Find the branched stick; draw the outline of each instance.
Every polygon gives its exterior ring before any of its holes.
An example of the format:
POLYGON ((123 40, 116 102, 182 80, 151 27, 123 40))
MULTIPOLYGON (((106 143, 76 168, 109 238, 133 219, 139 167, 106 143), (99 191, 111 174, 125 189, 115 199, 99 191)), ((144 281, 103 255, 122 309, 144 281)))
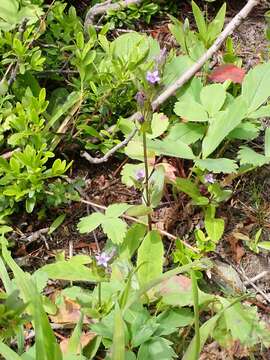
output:
POLYGON ((93 24, 94 24, 94 20, 96 16, 101 15, 106 13, 110 10, 120 10, 132 4, 140 4, 142 0, 123 0, 116 3, 111 3, 111 0, 108 0, 103 3, 100 3, 95 5, 89 9, 86 15, 84 25, 84 29, 86 33, 88 28, 88 27, 93 24))
MULTIPOLYGON (((255 6, 259 4, 262 0, 249 0, 245 6, 242 9, 230 22, 219 36, 214 43, 200 59, 179 78, 175 83, 170 86, 157 97, 151 104, 154 111, 156 111, 158 107, 164 103, 169 97, 174 95, 176 91, 193 77, 200 69, 214 54, 218 50, 229 35, 233 33, 233 32, 248 15, 255 6)), ((112 149, 101 158, 95 158, 91 157, 88 153, 84 152, 82 156, 92 163, 98 164, 108 160, 108 158, 116 152, 112 149)), ((94 11, 94 7, 90 9, 88 13, 90 13, 89 17, 91 17, 97 10, 94 11)), ((137 112, 130 119, 135 119, 139 117, 141 113, 137 112)), ((115 5, 110 3, 110 1, 106 1, 106 6, 115 5)), ((131 139, 127 142, 125 142, 123 146, 127 145, 127 144, 131 139)), ((87 22, 88 15, 87 13, 86 18, 87 22)), ((118 3, 118 5, 122 2, 118 3)))
POLYGON ((152 107, 154 111, 162 104, 171 96, 175 94, 175 92, 195 75, 205 63, 207 61, 208 61, 221 46, 228 36, 232 34, 233 32, 248 15, 255 6, 258 5, 261 0, 249 0, 239 13, 235 16, 225 28, 219 36, 214 43, 198 61, 181 76, 175 83, 170 86, 155 99, 152 103, 152 107))
POLYGON ((95 158, 88 154, 86 151, 82 152, 81 156, 91 163, 96 164, 107 162, 110 157, 120 149, 127 145, 130 141, 135 135, 137 133, 137 129, 135 128, 128 136, 126 139, 119 143, 106 153, 103 157, 99 158, 95 158))

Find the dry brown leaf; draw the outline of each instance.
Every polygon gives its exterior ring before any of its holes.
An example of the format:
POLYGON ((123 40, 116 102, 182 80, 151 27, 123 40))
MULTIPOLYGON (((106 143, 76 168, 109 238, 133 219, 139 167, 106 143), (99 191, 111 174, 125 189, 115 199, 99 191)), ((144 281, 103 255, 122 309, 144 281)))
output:
MULTIPOLYGON (((64 304, 59 307, 57 313, 54 315, 50 315, 50 318, 52 322, 60 324, 74 324, 78 323, 79 320, 81 315, 80 309, 80 305, 72 300, 66 297, 64 297, 64 304)), ((85 316, 83 320, 84 324, 89 324, 89 320, 85 316)), ((54 293, 53 298, 55 298, 55 294, 54 293)))
POLYGON ((232 233, 231 235, 227 237, 231 250, 232 255, 235 262, 239 264, 242 258, 245 254, 245 250, 242 244, 239 240, 240 240, 238 236, 236 235, 235 237, 235 234, 239 234, 237 233, 232 233))
POLYGON ((165 171, 165 177, 167 181, 168 181, 174 182, 176 180, 176 176, 177 170, 174 166, 166 162, 163 162, 159 164, 158 163, 157 167, 162 165, 165 171))
MULTIPOLYGON (((79 345, 77 350, 77 354, 80 354, 80 350, 82 349, 89 344, 89 342, 93 340, 96 336, 96 334, 92 332, 88 332, 86 333, 82 333, 80 340, 80 345, 79 345)), ((63 354, 67 353, 68 347, 69 338, 65 338, 67 339, 62 340, 60 344, 60 348, 63 354)))

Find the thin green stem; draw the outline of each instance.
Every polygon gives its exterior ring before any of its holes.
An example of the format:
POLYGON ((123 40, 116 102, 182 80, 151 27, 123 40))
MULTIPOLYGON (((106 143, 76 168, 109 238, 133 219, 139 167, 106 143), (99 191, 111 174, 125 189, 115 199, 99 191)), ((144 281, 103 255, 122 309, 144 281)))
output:
POLYGON ((96 285, 98 285, 98 297, 99 309, 101 309, 102 303, 101 287, 101 282, 100 282, 96 285))
POLYGON ((194 316, 195 336, 195 345, 194 360, 195 360, 199 359, 200 351, 200 345, 201 347, 200 340, 200 333, 199 314, 199 301, 198 288, 196 276, 194 270, 191 270, 192 290, 193 298, 194 316))
MULTIPOLYGON (((151 205, 150 193, 149 188, 149 174, 148 167, 147 148, 147 143, 146 134, 144 130, 143 135, 143 147, 144 157, 145 175, 145 183, 146 199, 146 203, 147 207, 150 207, 151 205)), ((151 216, 152 215, 148 214, 148 228, 150 232, 152 229, 152 221, 151 216)))

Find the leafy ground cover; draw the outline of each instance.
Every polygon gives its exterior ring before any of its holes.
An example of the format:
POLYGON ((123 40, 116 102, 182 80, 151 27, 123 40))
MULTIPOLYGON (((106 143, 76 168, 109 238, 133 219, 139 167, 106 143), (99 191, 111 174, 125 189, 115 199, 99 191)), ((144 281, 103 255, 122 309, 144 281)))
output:
POLYGON ((0 135, 1 147, 0 166, 1 302, 0 353, 4 359, 45 360, 105 359, 109 360, 182 359, 268 359, 270 342, 269 231, 270 96, 269 27, 269 5, 262 0, 239 28, 220 45, 223 29, 245 4, 223 3, 216 1, 167 1, 132 1, 116 9, 114 3, 29 0, 2 0, 0 7, 0 135), (201 67, 182 80, 209 50, 213 55, 204 59, 201 67))

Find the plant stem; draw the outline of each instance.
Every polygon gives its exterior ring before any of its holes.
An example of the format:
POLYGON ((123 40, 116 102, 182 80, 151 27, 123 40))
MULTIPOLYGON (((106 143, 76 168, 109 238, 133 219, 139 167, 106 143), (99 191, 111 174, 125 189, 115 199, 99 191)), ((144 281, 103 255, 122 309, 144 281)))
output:
MULTIPOLYGON (((145 183, 146 199, 146 203, 147 207, 149 207, 151 206, 151 202, 149 188, 149 174, 148 167, 147 148, 147 144, 146 133, 144 130, 143 135, 143 147, 144 157, 145 175, 145 183)), ((148 230, 151 231, 152 229, 152 221, 151 216, 152 215, 148 214, 148 230)))
POLYGON ((199 359, 200 349, 200 333, 199 314, 199 301, 198 288, 196 276, 194 270, 191 270, 192 289, 193 299, 194 315, 195 335, 195 343, 194 360, 195 360, 199 359))
POLYGON ((101 309, 102 303, 101 288, 101 282, 100 282, 96 285, 98 285, 98 296, 99 310, 101 309))

